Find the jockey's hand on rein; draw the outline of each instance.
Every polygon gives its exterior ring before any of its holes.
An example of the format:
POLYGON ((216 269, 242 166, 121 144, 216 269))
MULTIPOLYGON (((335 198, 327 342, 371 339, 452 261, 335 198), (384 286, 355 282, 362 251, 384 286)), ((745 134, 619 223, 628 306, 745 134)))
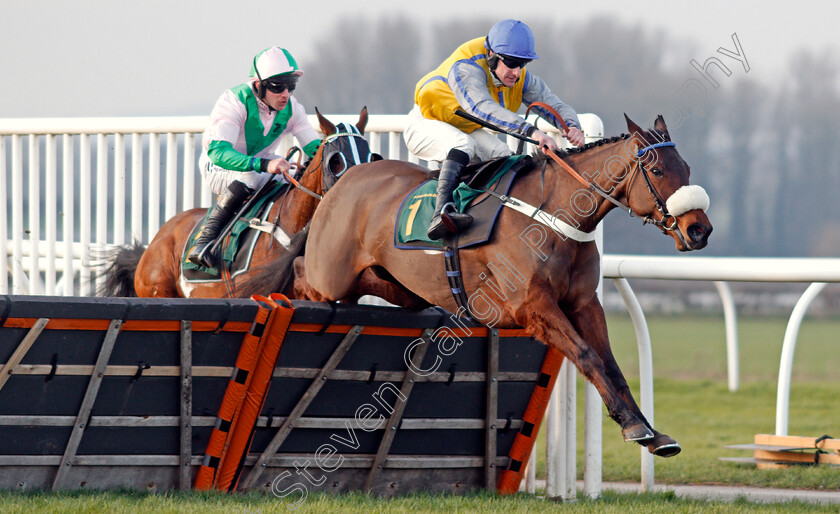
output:
POLYGON ((571 143, 576 146, 581 146, 584 144, 585 140, 583 132, 579 129, 575 127, 571 127, 562 135, 571 143))
POLYGON ((284 172, 284 171, 288 172, 291 167, 290 163, 284 158, 277 158, 271 160, 268 165, 267 170, 269 173, 276 174, 280 174, 284 172))
POLYGON ((535 130, 531 135, 531 138, 537 141, 539 148, 546 148, 549 150, 554 151, 558 150, 558 145, 554 139, 543 132, 539 130, 535 130))

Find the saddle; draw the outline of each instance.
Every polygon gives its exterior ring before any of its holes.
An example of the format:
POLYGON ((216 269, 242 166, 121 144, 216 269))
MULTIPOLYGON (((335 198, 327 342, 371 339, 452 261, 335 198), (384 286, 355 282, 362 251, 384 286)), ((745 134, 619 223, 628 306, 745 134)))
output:
MULTIPOLYGON (((473 216, 474 222, 470 227, 459 235, 459 247, 463 248, 483 244, 489 240, 499 213, 503 205, 498 199, 485 192, 489 190, 499 194, 506 195, 518 173, 525 173, 534 168, 534 161, 530 156, 513 155, 466 167, 466 178, 453 193, 453 200, 459 212, 466 212, 473 216)), ((408 250, 441 250, 445 244, 443 240, 430 240, 426 233, 434 212, 436 194, 437 180, 433 178, 419 185, 407 195, 398 211, 394 234, 394 244, 396 248, 408 250)))
MULTIPOLYGON (((252 256, 261 230, 248 230, 251 226, 251 220, 256 219, 262 222, 271 221, 266 219, 275 202, 285 193, 290 185, 275 180, 273 187, 268 188, 261 197, 256 200, 249 210, 240 217, 235 217, 229 223, 234 225, 220 248, 222 249, 219 261, 230 273, 231 278, 249 270, 252 256)), ((181 257, 181 268, 184 279, 188 282, 213 282, 221 280, 220 270, 216 268, 206 268, 195 264, 187 260, 189 250, 194 244, 213 208, 196 224, 187 239, 181 257)))

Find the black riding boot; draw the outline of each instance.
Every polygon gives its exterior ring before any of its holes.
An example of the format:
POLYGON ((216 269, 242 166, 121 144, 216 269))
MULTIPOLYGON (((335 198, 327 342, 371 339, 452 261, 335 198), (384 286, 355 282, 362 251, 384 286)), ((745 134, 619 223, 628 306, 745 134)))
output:
POLYGON ((210 252, 213 243, 227 224, 249 196, 253 194, 253 190, 238 181, 233 181, 221 195, 206 222, 187 259, 194 264, 208 268, 216 267, 217 257, 210 252))
POLYGON ((452 149, 448 154, 446 160, 442 163, 438 180, 435 212, 427 233, 428 237, 433 240, 441 239, 447 232, 457 233, 470 226, 473 222, 472 216, 457 211, 453 202, 452 192, 459 185, 461 172, 469 161, 469 154, 457 149, 452 149))

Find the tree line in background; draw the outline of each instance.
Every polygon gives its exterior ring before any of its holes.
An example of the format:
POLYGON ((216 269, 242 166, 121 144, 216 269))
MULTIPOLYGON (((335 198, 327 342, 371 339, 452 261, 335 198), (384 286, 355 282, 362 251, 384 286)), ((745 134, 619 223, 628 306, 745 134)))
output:
MULTIPOLYGON (((528 66, 530 71, 542 77, 557 95, 580 112, 596 113, 604 121, 606 137, 626 132, 624 112, 642 126, 651 126, 656 115, 663 114, 679 151, 692 168, 692 181, 706 188, 712 200, 709 215, 715 228, 704 254, 743 256, 837 256, 840 252, 840 224, 833 205, 840 188, 840 147, 835 140, 840 131, 840 102, 837 65, 826 56, 803 53, 791 62, 784 81, 767 86, 748 73, 762 64, 750 60, 750 41, 739 40, 747 64, 714 48, 696 49, 691 44, 607 18, 596 18, 583 25, 557 24, 546 21, 531 24, 541 59, 528 66), (727 68, 707 66, 708 79, 690 63, 693 59, 701 67, 713 56, 727 68)), ((322 112, 355 113, 365 104, 372 114, 405 114, 411 109, 415 83, 466 40, 486 34, 494 19, 439 23, 424 30, 406 18, 347 19, 332 28, 305 59, 306 74, 296 95, 310 109, 317 105, 322 112)), ((605 247, 609 253, 673 254, 673 240, 617 211, 606 218, 605 247)), ((719 46, 737 54, 735 41, 720 41, 719 46)))

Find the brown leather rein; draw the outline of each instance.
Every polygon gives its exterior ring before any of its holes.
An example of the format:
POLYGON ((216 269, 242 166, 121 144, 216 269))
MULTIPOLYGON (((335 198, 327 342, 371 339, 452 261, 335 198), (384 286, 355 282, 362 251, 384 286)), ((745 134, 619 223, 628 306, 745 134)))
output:
MULTIPOLYGON (((643 218, 643 223, 656 225, 663 230, 675 230, 677 222, 676 217, 669 214, 665 206, 665 202, 652 183, 648 174, 641 161, 643 154, 650 150, 664 146, 675 146, 673 142, 659 143, 647 146, 639 151, 636 156, 637 164, 631 171, 631 175, 628 179, 628 192, 637 172, 641 170, 647 187, 654 200, 657 208, 663 216, 663 220, 657 220, 648 215, 643 218), (673 219, 670 224, 665 223, 669 218, 673 219)), ((615 199, 606 191, 596 184, 587 180, 563 160, 554 152, 545 147, 540 147, 540 150, 585 187, 589 190, 609 201, 618 207, 626 210, 632 218, 635 214, 629 204, 625 204, 615 199)), ((568 125, 554 108, 542 102, 533 102, 528 106, 525 116, 526 120, 532 107, 536 106, 545 109, 558 121, 565 131, 569 129, 568 125)))

